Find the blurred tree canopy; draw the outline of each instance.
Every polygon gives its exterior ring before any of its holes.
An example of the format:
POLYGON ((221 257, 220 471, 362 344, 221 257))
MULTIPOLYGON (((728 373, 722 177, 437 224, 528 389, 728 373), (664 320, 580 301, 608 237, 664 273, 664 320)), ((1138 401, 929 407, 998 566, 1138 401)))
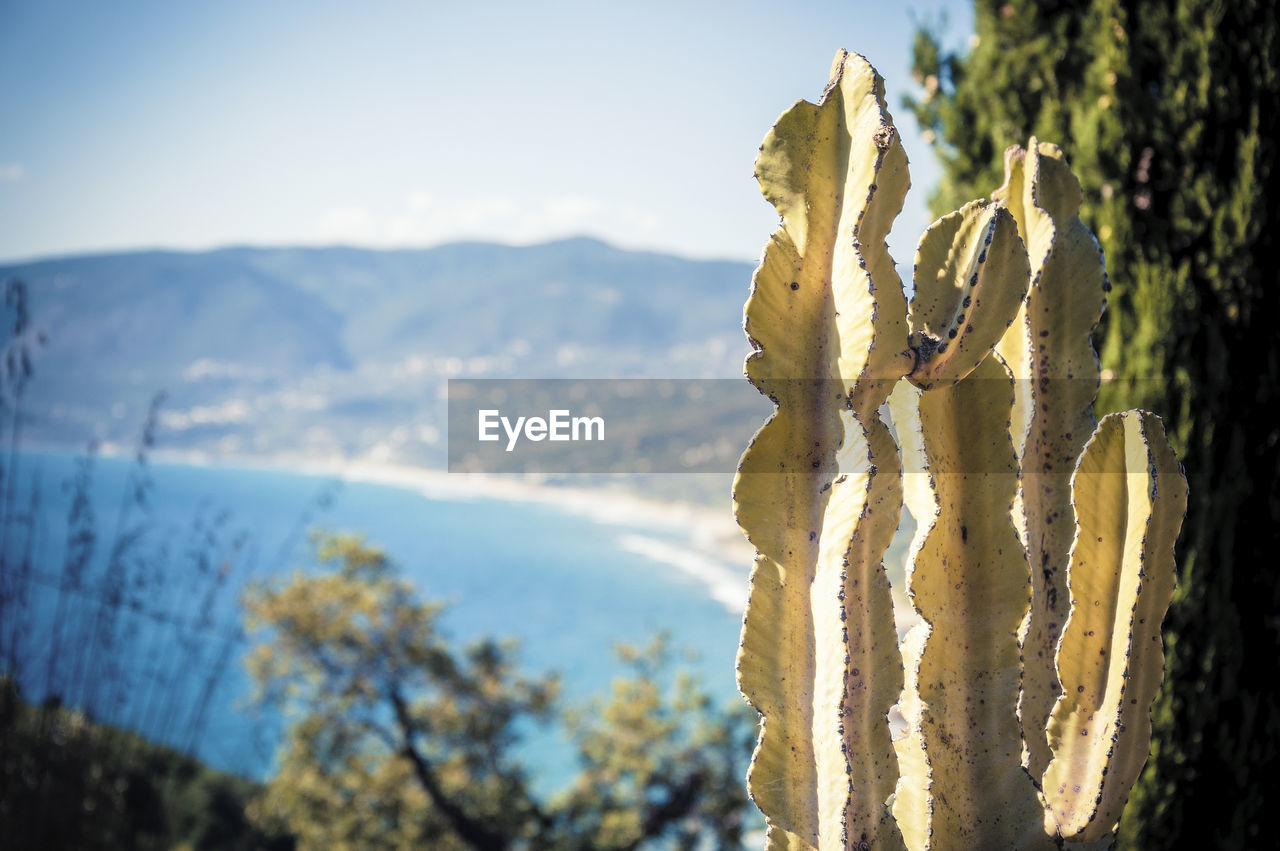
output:
POLYGON ((1103 246, 1113 288, 1101 331, 1104 380, 1099 412, 1140 406, 1163 416, 1190 480, 1190 503, 1179 546, 1179 586, 1166 626, 1167 680, 1153 710, 1154 750, 1122 821, 1121 844, 1129 848, 1212 847, 1280 847, 1280 819, 1267 800, 1280 745, 1280 563, 1275 554, 1280 515, 1280 431, 1274 413, 1280 401, 1280 364, 1275 327, 1280 314, 1276 232, 1280 219, 1280 172, 1276 168, 1280 115, 1280 10, 1269 0, 975 0, 975 35, 966 51, 947 51, 937 31, 919 31, 914 48, 915 77, 924 92, 906 102, 935 143, 946 174, 932 201, 938 214, 990 192, 1002 183, 1002 151, 1032 135, 1061 145, 1083 183, 1083 217, 1103 246))
POLYGON ((246 818, 246 803, 259 791, 255 782, 209 769, 193 758, 120 729, 91 721, 81 712, 65 708, 54 699, 37 706, 24 701, 12 679, 0 679, 0 846, 15 849, 155 849, 221 849, 225 851, 291 851, 295 846, 292 837, 281 831, 259 830, 246 818))
POLYGON ((263 637, 249 659, 261 698, 285 709, 291 721, 279 771, 250 810, 257 824, 294 833, 301 848, 352 849, 427 847, 442 849, 634 849, 651 844, 681 847, 740 847, 748 808, 743 779, 755 733, 754 719, 743 704, 721 709, 687 676, 671 682, 664 643, 622 651, 631 675, 616 682, 610 699, 576 711, 562 710, 555 676, 529 677, 515 670, 512 645, 487 639, 457 649, 440 631, 441 604, 420 601, 383 554, 351 536, 326 536, 317 541, 323 573, 301 574, 251 590, 245 603, 249 625, 263 637), (564 717, 577 752, 579 771, 567 789, 548 798, 536 793, 515 751, 522 732, 564 717))

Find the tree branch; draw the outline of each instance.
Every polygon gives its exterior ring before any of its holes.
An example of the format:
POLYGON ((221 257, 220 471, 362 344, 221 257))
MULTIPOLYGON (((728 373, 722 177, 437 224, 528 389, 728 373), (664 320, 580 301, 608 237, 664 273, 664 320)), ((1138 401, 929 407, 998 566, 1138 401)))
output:
POLYGON ((697 771, 683 779, 671 792, 670 796, 660 804, 646 808, 642 824, 642 837, 630 848, 634 849, 647 840, 659 837, 670 824, 691 814, 698 804, 702 789, 707 779, 702 771, 697 771))
POLYGON ((407 704, 394 686, 389 693, 403 738, 402 753, 412 764, 417 779, 435 807, 444 817, 455 834, 477 851, 504 851, 509 845, 506 837, 490 830, 485 824, 472 818, 457 804, 446 795, 429 762, 414 746, 416 728, 407 704))

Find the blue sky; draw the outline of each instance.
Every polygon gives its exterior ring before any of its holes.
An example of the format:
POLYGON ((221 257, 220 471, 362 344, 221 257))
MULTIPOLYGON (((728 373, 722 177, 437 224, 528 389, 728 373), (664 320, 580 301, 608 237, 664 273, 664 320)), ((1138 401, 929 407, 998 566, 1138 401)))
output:
POLYGON ((621 246, 753 261, 778 220, 750 178, 756 148, 772 121, 796 98, 817 99, 839 46, 865 54, 887 79, 890 104, 911 158, 914 188, 891 243, 900 262, 909 262, 937 168, 899 99, 910 88, 909 51, 914 22, 947 15, 949 41, 963 43, 972 25, 969 3, 941 0, 894 2, 492 2, 473 4, 426 2, 75 2, 0 2, 0 259, 146 247, 201 248, 232 244, 333 244, 419 246, 466 238, 524 243, 586 232, 621 246))

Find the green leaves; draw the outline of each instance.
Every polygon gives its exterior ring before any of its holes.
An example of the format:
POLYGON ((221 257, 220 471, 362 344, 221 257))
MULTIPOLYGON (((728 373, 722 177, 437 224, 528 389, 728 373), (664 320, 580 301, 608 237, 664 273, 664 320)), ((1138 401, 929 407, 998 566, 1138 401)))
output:
POLYGON ((349 536, 320 538, 316 549, 327 569, 256 588, 246 601, 247 612, 266 637, 254 650, 252 669, 264 695, 281 701, 291 723, 275 774, 254 809, 259 822, 288 827, 303 848, 466 848, 632 849, 647 841, 686 847, 740 844, 746 800, 739 778, 745 766, 751 722, 739 712, 714 707, 696 683, 673 681, 660 645, 633 657, 610 702, 568 713, 559 703, 556 676, 528 677, 518 671, 512 644, 487 638, 459 648, 438 630, 439 604, 419 600, 382 553, 349 536), (564 795, 549 801, 535 791, 515 748, 531 726, 563 719, 579 755, 581 769, 564 795))

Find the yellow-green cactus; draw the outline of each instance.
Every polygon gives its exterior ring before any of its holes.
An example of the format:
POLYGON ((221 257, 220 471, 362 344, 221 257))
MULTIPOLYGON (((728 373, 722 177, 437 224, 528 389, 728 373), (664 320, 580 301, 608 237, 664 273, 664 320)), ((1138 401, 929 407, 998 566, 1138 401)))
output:
POLYGON ((894 392, 891 408, 907 466, 906 504, 919 525, 912 548, 908 590, 922 621, 915 629, 922 633, 906 654, 911 713, 905 713, 909 731, 898 741, 901 750, 925 754, 924 773, 902 774, 893 811, 907 833, 933 837, 920 847, 991 848, 1053 848, 1042 828, 1043 814, 1031 779, 1022 769, 1022 739, 1017 711, 1020 670, 1017 633, 1030 601, 1026 562, 1010 512, 1018 483, 1017 461, 1007 427, 1015 390, 1009 370, 992 354, 967 377, 947 388, 922 392, 904 383, 894 392))
POLYGON ((1099 384, 1098 361, 1089 338, 1102 312, 1109 287, 1097 243, 1077 215, 1081 199, 1079 185, 1058 147, 1032 140, 1026 150, 1014 145, 1006 153, 1006 182, 992 197, 1007 205, 1025 239, 1032 266, 1031 286, 1017 320, 996 347, 1017 378, 1012 432, 1023 479, 1014 514, 1031 568, 1032 604, 1023 632, 1024 675, 1021 706, 1030 772, 1038 778, 1049 763, 1050 752, 1043 730, 1059 691, 1053 656, 1067 613, 1066 564, 1075 529, 1070 490, 1070 476, 1095 424, 1092 408, 1099 384))
POLYGON ((908 187, 905 155, 884 107, 882 82, 864 59, 838 54, 826 92, 817 106, 801 101, 784 114, 761 148, 756 174, 764 192, 784 218, 767 247, 745 310, 745 327, 757 351, 747 360, 747 376, 779 406, 742 458, 735 486, 736 517, 758 552, 738 660, 739 687, 765 719, 747 783, 753 797, 769 817, 769 848, 813 848, 822 836, 855 836, 891 847, 902 845, 885 803, 898 780, 887 716, 903 685, 889 590, 881 561, 898 525, 902 502, 897 450, 877 411, 896 380, 915 363, 907 342, 906 301, 884 239, 908 187))
POLYGON ((1050 848, 1065 842, 1106 843, 1149 746, 1149 707, 1163 672, 1159 628, 1173 586, 1172 544, 1180 523, 1186 485, 1154 415, 1133 412, 1103 421, 1086 449, 1098 376, 1090 339, 1106 282, 1094 241, 1077 217, 1078 188, 1057 148, 1036 143, 1009 153, 1008 180, 989 203, 975 202, 933 224, 920 241, 910 310, 884 240, 908 187, 906 160, 883 101, 883 82, 863 57, 839 53, 820 102, 794 104, 768 133, 757 162, 757 179, 783 219, 755 273, 744 324, 755 349, 745 365, 748 378, 778 406, 744 454, 734 488, 736 518, 757 550, 738 660, 739 686, 763 719, 747 783, 767 819, 767 848, 1050 848), (905 501, 918 523, 907 586, 920 622, 899 648, 883 558, 901 516, 905 501), (889 716, 896 703, 908 725, 893 741, 889 716), (898 442, 880 415, 889 399, 898 442))
POLYGON ((1160 625, 1174 592, 1174 542, 1186 510, 1187 484, 1158 417, 1150 413, 1131 411, 1105 417, 1085 448, 1071 482, 1078 529, 1068 568, 1070 611, 1055 657, 1061 690, 1048 724, 1048 737, 1053 757, 1042 778, 1049 809, 1046 825, 1068 838, 1091 842, 1111 832, 1147 756, 1151 730, 1149 709, 1161 681, 1163 658, 1160 625))
POLYGON ((926 390, 960 380, 983 360, 1008 329, 1024 299, 1028 271, 1027 253, 1018 235, 1016 222, 1007 209, 998 204, 975 201, 935 222, 922 236, 915 258, 915 291, 909 307, 910 340, 919 358, 909 378, 916 385, 926 390))

